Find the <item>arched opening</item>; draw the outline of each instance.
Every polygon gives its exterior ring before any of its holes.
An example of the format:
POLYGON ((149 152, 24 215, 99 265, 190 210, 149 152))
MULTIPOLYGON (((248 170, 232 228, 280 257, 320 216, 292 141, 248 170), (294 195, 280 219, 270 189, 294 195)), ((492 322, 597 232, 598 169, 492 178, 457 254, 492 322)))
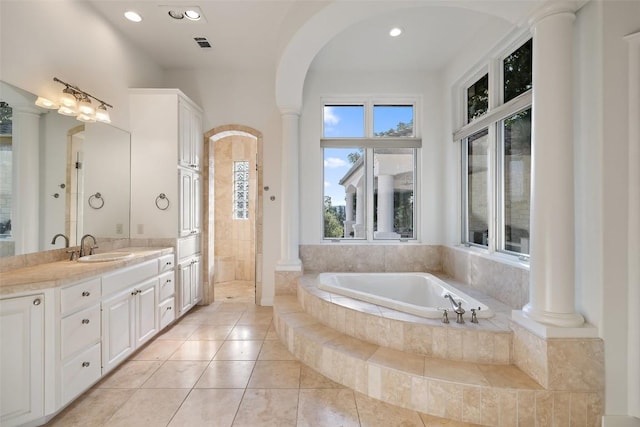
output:
POLYGON ((205 133, 205 138, 204 201, 204 293, 205 304, 215 301, 248 302, 254 303, 260 300, 262 292, 262 181, 262 134, 254 129, 239 125, 226 125, 212 129, 205 133))

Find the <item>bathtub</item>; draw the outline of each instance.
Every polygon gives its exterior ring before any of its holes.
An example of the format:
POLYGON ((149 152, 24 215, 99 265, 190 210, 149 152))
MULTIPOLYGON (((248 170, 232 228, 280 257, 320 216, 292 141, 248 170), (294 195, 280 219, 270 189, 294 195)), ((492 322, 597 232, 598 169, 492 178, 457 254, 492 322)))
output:
POLYGON ((472 308, 480 309, 476 313, 478 318, 492 318, 494 314, 490 308, 438 278, 428 273, 320 273, 318 277, 318 289, 360 300, 399 311, 427 318, 442 318, 444 308, 448 309, 450 322, 455 322, 456 317, 449 300, 445 298, 445 294, 451 294, 456 301, 462 301, 462 307, 466 311, 462 318, 470 321, 472 308))

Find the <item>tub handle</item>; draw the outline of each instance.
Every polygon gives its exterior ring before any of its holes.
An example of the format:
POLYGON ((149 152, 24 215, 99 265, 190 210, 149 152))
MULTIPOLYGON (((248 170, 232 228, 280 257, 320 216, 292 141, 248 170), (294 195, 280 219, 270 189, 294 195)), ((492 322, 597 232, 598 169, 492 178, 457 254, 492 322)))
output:
POLYGON ((448 310, 446 308, 442 310, 444 311, 443 312, 442 323, 448 324, 450 323, 448 317, 448 310))
POLYGON ((476 309, 474 308, 470 309, 471 313, 472 313, 471 318, 471 323, 479 324, 477 323, 479 323, 477 318, 476 311, 480 311, 481 310, 481 306, 476 309))

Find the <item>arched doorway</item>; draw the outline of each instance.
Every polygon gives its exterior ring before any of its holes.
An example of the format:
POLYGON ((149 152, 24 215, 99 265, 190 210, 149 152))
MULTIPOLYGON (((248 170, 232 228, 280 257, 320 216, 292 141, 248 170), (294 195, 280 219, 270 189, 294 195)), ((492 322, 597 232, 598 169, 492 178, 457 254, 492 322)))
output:
POLYGON ((260 301, 262 289, 262 134, 254 129, 239 125, 226 125, 212 129, 205 133, 205 157, 207 161, 205 166, 204 187, 205 222, 204 239, 205 262, 204 293, 205 302, 210 303, 214 301, 251 302, 260 301))

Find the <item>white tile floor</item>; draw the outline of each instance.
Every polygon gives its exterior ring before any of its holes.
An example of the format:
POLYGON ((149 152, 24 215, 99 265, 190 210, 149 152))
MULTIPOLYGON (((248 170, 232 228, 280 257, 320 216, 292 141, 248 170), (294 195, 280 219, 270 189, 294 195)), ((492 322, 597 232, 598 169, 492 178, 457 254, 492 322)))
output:
POLYGON ((251 304, 223 302, 196 308, 153 340, 67 408, 48 424, 52 426, 232 426, 236 427, 283 426, 461 426, 465 425, 389 405, 343 387, 298 362, 278 340, 272 325, 272 309, 251 304))

